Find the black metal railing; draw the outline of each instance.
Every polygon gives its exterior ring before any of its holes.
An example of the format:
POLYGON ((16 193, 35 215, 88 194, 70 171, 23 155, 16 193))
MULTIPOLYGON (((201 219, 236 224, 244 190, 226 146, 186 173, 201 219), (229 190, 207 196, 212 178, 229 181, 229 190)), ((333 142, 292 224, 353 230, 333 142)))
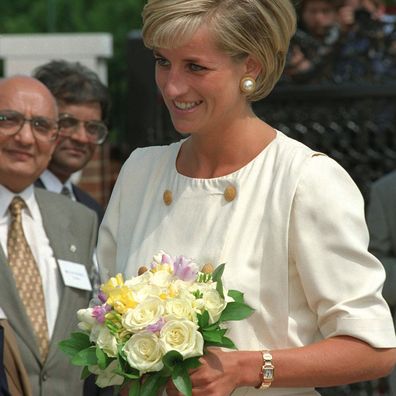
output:
MULTIPOLYGON (((316 85, 279 84, 269 97, 253 104, 256 114, 274 127, 314 149, 330 156, 340 163, 350 174, 357 184, 366 198, 371 182, 396 168, 396 82, 375 83, 345 83, 339 84, 331 83, 316 85)), ((123 139, 131 151, 134 147, 166 144, 180 139, 180 135, 174 130, 167 110, 156 88, 154 80, 154 60, 151 52, 143 46, 139 31, 131 32, 128 40, 129 90, 128 133, 123 139)))

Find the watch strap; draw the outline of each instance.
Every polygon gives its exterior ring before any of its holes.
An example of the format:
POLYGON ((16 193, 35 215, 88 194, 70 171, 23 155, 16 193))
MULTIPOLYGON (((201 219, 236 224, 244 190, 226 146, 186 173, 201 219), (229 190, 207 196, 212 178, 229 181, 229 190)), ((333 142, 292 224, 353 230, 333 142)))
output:
POLYGON ((265 350, 261 352, 262 354, 263 362, 261 370, 261 377, 262 381, 260 385, 255 388, 259 389, 268 389, 271 385, 274 379, 274 374, 275 368, 273 364, 273 360, 271 352, 269 350, 265 350))

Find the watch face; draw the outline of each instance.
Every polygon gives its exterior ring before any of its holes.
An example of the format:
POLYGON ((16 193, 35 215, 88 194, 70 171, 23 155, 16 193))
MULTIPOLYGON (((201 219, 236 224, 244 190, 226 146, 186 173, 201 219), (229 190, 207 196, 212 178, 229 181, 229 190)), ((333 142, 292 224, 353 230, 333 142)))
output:
POLYGON ((263 378, 266 380, 272 380, 273 378, 273 368, 265 368, 263 371, 263 378))

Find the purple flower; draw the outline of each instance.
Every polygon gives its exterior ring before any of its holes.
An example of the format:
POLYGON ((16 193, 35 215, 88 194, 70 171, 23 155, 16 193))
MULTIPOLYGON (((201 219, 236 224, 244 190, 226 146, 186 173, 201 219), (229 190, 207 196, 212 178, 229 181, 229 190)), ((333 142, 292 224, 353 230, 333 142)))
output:
POLYGON ((105 316, 110 310, 111 312, 111 306, 107 304, 106 304, 99 306, 95 306, 92 311, 92 316, 101 324, 103 324, 105 321, 105 316))
POLYGON ((98 296, 97 296, 99 300, 103 303, 105 303, 107 301, 107 297, 105 293, 102 291, 101 290, 98 294, 98 296))
POLYGON ((165 253, 162 254, 161 264, 172 264, 173 262, 172 257, 169 255, 165 253))
POLYGON ((172 256, 169 255, 161 251, 155 257, 154 255, 154 260, 151 264, 151 269, 155 269, 160 265, 168 264, 168 265, 172 266, 174 261, 173 260, 172 256))
POLYGON ((183 256, 177 256, 173 265, 174 269, 174 275, 180 279, 186 281, 191 281, 196 279, 198 272, 198 270, 195 264, 189 259, 183 256))
POLYGON ((146 330, 153 333, 159 332, 162 328, 164 326, 165 322, 164 318, 160 318, 157 322, 153 324, 146 327, 146 330))

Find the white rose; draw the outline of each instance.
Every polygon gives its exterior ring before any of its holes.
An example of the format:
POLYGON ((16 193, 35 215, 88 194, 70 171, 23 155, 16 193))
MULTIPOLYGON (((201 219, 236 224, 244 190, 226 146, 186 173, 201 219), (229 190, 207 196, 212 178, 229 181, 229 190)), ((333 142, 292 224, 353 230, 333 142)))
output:
POLYGON ((117 360, 113 360, 106 368, 107 369, 101 370, 97 365, 88 367, 89 371, 97 376, 95 383, 101 388, 112 386, 121 385, 124 381, 123 377, 113 372, 117 367, 117 360))
POLYGON ((79 309, 77 312, 77 317, 80 322, 78 324, 78 328, 84 331, 90 332, 93 326, 97 324, 98 323, 96 319, 92 314, 93 312, 93 308, 89 308, 85 309, 79 309))
POLYGON ((166 301, 165 306, 165 310, 167 315, 174 317, 178 319, 185 319, 196 322, 197 318, 192 305, 192 300, 183 298, 174 298, 166 301))
POLYGON ((126 343, 123 349, 126 355, 128 363, 142 373, 154 371, 159 371, 163 368, 162 357, 163 355, 157 335, 149 332, 141 332, 133 335, 126 343))
POLYGON ((155 323, 160 319, 164 312, 164 303, 160 298, 156 297, 150 297, 132 309, 128 309, 126 313, 124 314, 122 319, 122 323, 125 328, 131 332, 135 332, 143 329, 146 327, 155 323))
POLYGON ((158 271, 153 273, 153 276, 151 280, 151 284, 155 285, 161 288, 167 288, 170 284, 172 279, 172 275, 166 270, 160 270, 158 271))
POLYGON ((184 359, 196 356, 201 356, 203 353, 203 347, 204 343, 202 335, 198 330, 198 326, 193 322, 186 320, 171 320, 165 324, 161 330, 160 335, 160 341, 165 354, 166 353, 172 350, 176 350, 182 355, 184 359))
POLYGON ((169 289, 169 293, 173 295, 173 296, 177 296, 185 298, 194 299, 194 297, 191 293, 191 284, 190 282, 186 282, 182 280, 178 279, 176 279, 170 284, 169 289))
POLYGON ((99 332, 96 342, 97 346, 101 348, 109 357, 116 357, 118 352, 117 347, 117 343, 116 339, 111 333, 107 327, 102 327, 99 332))
POLYGON ((214 289, 208 289, 204 291, 202 300, 205 308, 208 312, 209 316, 209 322, 210 324, 214 323, 218 321, 222 312, 226 308, 226 303, 224 299, 220 297, 219 293, 214 289))
POLYGON ((161 288, 155 285, 148 284, 146 285, 139 285, 131 289, 133 290, 133 295, 136 302, 140 303, 147 299, 147 298, 154 297, 159 297, 161 293, 161 288))

